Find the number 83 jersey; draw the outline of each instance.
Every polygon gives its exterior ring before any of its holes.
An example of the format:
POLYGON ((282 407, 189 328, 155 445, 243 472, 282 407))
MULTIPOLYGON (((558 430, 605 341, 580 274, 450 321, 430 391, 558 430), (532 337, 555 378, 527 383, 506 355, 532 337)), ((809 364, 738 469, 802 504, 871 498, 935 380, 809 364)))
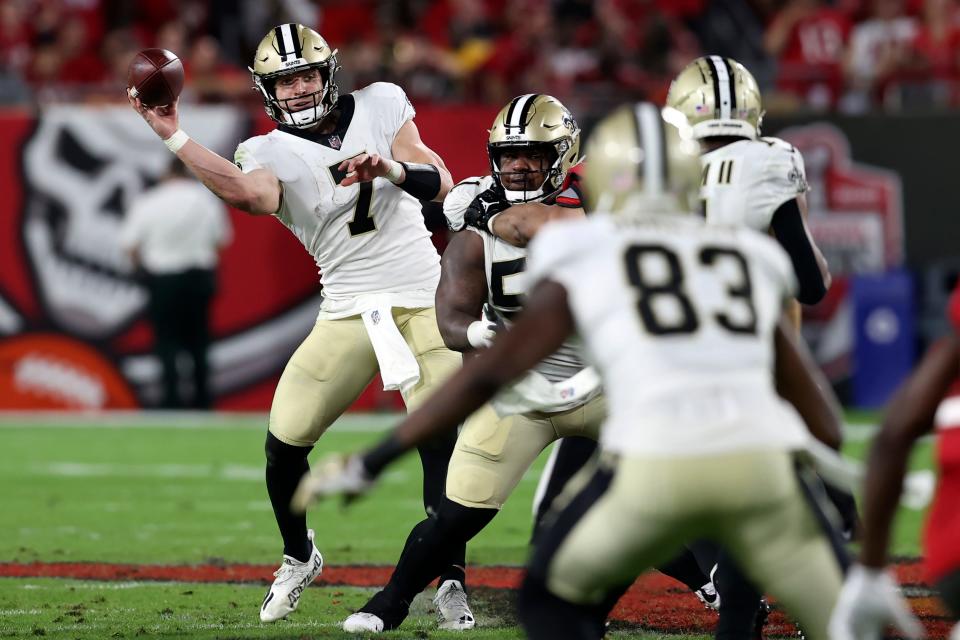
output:
POLYGON ((563 285, 589 359, 600 370, 610 412, 600 439, 606 449, 628 453, 659 456, 698 455, 754 449, 791 449, 803 444, 808 432, 791 406, 779 398, 774 389, 774 330, 796 285, 789 257, 772 238, 746 228, 707 225, 701 217, 681 214, 624 218, 595 213, 589 220, 556 222, 543 228, 529 247, 528 276, 532 283, 546 278, 563 285))
POLYGON ((431 307, 439 276, 439 258, 424 224, 419 201, 384 178, 345 187, 338 184, 346 175, 337 168, 343 161, 362 153, 375 153, 392 160, 391 148, 397 131, 416 115, 401 88, 390 83, 376 83, 338 99, 337 108, 341 113, 335 132, 324 134, 282 128, 240 143, 234 159, 245 173, 262 167, 271 170, 283 185, 283 203, 275 216, 297 237, 314 258, 320 270, 324 293, 324 307, 364 294, 393 293, 395 306, 431 307))

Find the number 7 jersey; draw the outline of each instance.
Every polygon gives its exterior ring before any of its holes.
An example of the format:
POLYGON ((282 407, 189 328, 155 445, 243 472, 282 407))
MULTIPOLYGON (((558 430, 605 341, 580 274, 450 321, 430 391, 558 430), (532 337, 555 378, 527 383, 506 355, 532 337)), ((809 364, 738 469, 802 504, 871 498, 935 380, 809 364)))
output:
POLYGON ((563 285, 589 360, 600 370, 610 412, 600 440, 608 450, 645 455, 698 455, 755 449, 788 449, 803 445, 808 432, 793 409, 776 394, 774 386, 774 330, 796 285, 789 257, 772 238, 743 227, 708 226, 701 217, 679 214, 627 218, 596 214, 587 220, 558 222, 545 226, 531 244, 527 267, 531 283, 547 279, 563 285))
POLYGON ((283 185, 283 203, 275 216, 297 237, 314 258, 320 270, 324 293, 324 310, 347 316, 359 312, 349 301, 364 294, 392 294, 393 306, 432 307, 439 276, 439 257, 424 224, 419 201, 384 178, 345 187, 338 184, 346 174, 337 168, 343 161, 365 152, 392 159, 392 145, 398 130, 416 115, 401 88, 390 83, 376 83, 340 98, 337 105, 341 115, 337 128, 331 135, 279 129, 239 144, 235 161, 245 173, 262 167, 271 170, 283 185))

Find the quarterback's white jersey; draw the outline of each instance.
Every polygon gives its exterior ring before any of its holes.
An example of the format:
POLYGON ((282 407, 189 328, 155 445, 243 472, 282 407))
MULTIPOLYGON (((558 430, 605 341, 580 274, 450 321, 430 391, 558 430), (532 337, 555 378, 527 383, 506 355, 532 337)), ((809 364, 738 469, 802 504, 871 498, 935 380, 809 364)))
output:
POLYGON ((626 219, 595 213, 589 220, 556 222, 543 228, 531 244, 528 271, 531 282, 548 279, 563 285, 588 357, 600 371, 610 411, 600 442, 609 450, 646 455, 698 455, 748 449, 792 449, 805 443, 808 433, 796 412, 776 394, 773 381, 774 349, 773 334, 786 300, 792 297, 796 285, 790 261, 778 244, 767 236, 743 227, 711 226, 695 215, 662 215, 626 219))
POLYGON ((769 228, 774 213, 779 206, 808 190, 802 154, 794 147, 779 138, 765 137, 754 140, 747 139, 728 144, 701 156, 702 171, 701 196, 705 203, 707 220, 712 224, 746 226, 765 233, 769 228))
MULTIPOLYGON (((485 270, 488 293, 488 304, 507 325, 513 316, 521 310, 526 289, 525 273, 527 250, 513 246, 491 234, 467 228, 476 233, 483 239, 485 270)), ((450 192, 453 197, 448 197, 444 204, 444 213, 451 228, 463 228, 463 212, 476 196, 493 185, 493 180, 490 176, 469 178, 462 181, 450 192)), ((579 349, 572 341, 568 341, 555 352, 539 363, 534 369, 552 383, 568 379, 586 367, 579 355, 579 349)))
POLYGON ((391 294, 394 306, 431 306, 439 277, 439 257, 424 224, 419 201, 383 177, 345 187, 338 184, 345 174, 336 168, 342 162, 365 151, 392 159, 391 146, 400 127, 416 115, 400 86, 380 82, 342 97, 339 104, 352 104, 352 114, 342 134, 327 138, 330 146, 313 141, 309 134, 278 130, 246 140, 237 147, 236 162, 245 173, 263 167, 270 169, 283 184, 283 203, 276 216, 299 239, 314 258, 320 270, 324 296, 324 309, 344 310, 345 315, 358 311, 350 306, 350 299, 366 294, 391 294))

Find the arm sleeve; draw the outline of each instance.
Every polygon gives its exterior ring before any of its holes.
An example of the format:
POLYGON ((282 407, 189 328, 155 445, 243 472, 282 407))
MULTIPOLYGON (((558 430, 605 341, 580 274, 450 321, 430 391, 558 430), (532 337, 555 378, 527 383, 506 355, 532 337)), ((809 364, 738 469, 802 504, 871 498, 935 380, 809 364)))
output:
POLYGON ((806 230, 796 197, 780 205, 775 212, 771 224, 771 228, 778 241, 788 254, 798 283, 797 300, 803 304, 811 305, 819 302, 825 296, 827 288, 817 260, 812 240, 806 230))

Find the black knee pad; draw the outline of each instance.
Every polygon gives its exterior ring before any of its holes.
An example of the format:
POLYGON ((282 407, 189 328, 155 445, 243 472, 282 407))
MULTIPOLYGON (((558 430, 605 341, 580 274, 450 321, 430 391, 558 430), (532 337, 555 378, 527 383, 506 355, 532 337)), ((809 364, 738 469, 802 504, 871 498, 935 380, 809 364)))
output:
POLYGON ((290 445, 283 442, 277 438, 268 430, 264 447, 267 466, 272 467, 291 464, 301 465, 306 459, 313 447, 302 447, 290 445))

